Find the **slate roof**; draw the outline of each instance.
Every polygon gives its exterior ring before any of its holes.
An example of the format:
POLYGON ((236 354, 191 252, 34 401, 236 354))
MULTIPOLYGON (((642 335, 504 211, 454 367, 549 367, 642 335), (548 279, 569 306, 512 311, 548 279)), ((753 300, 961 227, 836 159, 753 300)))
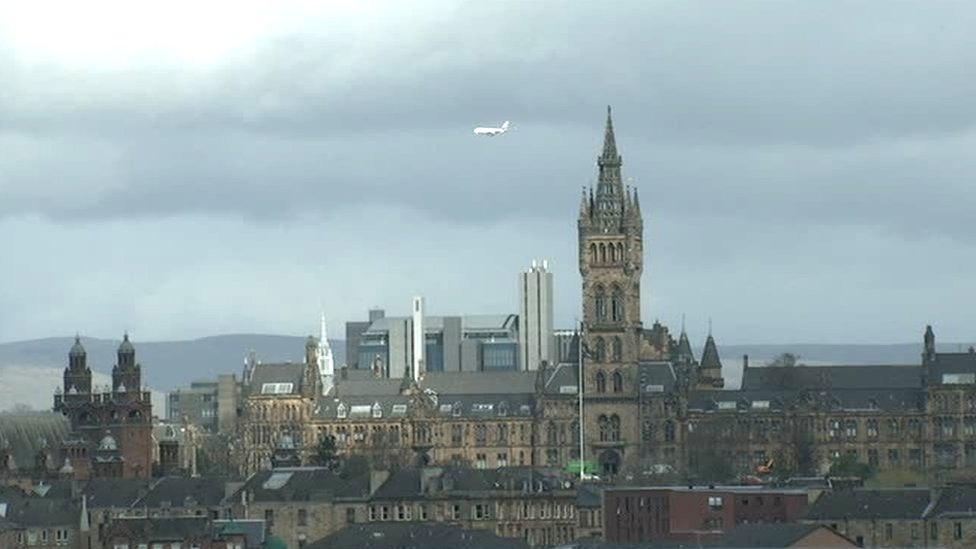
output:
POLYGON ((690 362, 694 362, 695 358, 688 338, 686 333, 683 329, 680 335, 676 354, 679 359, 684 359, 690 362))
POLYGON ((424 388, 430 388, 439 394, 494 394, 535 393, 536 373, 531 371, 527 372, 517 371, 502 371, 498 372, 427 372, 421 385, 424 388))
POLYGON ((590 483, 583 483, 578 485, 576 505, 581 508, 598 508, 602 507, 602 495, 603 489, 601 485, 590 483))
POLYGON ((411 407, 410 397, 398 393, 394 395, 355 396, 331 396, 320 398, 317 403, 315 411, 316 418, 338 419, 339 404, 344 405, 346 410, 346 419, 353 419, 367 417, 372 419, 372 406, 378 403, 382 419, 401 417, 408 414, 411 407), (354 406, 360 407, 369 406, 371 410, 366 414, 358 411, 354 414, 352 408, 354 406))
MULTIPOLYGON (((431 469, 429 491, 446 492, 454 494, 469 493, 480 493, 498 491, 518 491, 537 494, 540 487, 545 494, 554 490, 571 490, 575 484, 571 479, 559 470, 527 467, 507 467, 495 469, 442 468, 438 471, 431 469)), ((421 479, 425 472, 421 469, 412 468, 395 471, 373 494, 372 500, 390 500, 424 498, 421 488, 421 479)))
POLYGON ((916 365, 857 365, 855 366, 832 366, 750 367, 745 370, 741 387, 745 390, 776 389, 814 389, 818 388, 877 389, 922 389, 923 367, 916 365))
POLYGON ((926 489, 884 489, 880 490, 856 489, 824 492, 808 510, 805 518, 809 520, 858 519, 922 519, 930 502, 930 491, 926 489))
POLYGON ((770 410, 784 410, 793 406, 827 410, 849 410, 920 411, 924 409, 924 391, 920 389, 832 389, 824 391, 816 390, 783 390, 764 389, 760 390, 707 390, 690 392, 688 405, 689 409, 708 411, 723 411, 719 402, 736 402, 738 410, 752 409, 755 402, 768 402, 770 410))
MULTIPOLYGON (((827 529, 826 526, 814 524, 782 523, 767 523, 763 524, 741 524, 719 538, 708 542, 707 545, 711 546, 737 548, 782 548, 789 547, 820 528, 827 529)), ((831 547, 856 546, 853 542, 830 530, 837 538, 838 544, 832 544, 831 547)))
POLYGON ((442 417, 488 418, 501 417, 528 417, 532 415, 535 405, 534 395, 513 393, 492 394, 482 393, 480 394, 450 394, 438 395, 437 413, 442 417), (456 408, 460 412, 455 412, 456 408))
POLYGON ((156 508, 165 506, 174 508, 185 507, 212 507, 220 505, 225 496, 225 480, 217 478, 207 478, 199 477, 195 478, 177 477, 163 477, 153 484, 148 493, 138 499, 133 503, 132 507, 147 507, 156 508))
POLYGON ((552 368, 547 374, 544 391, 548 394, 569 394, 576 395, 578 382, 578 363, 561 363, 552 368))
POLYGON ((88 497, 87 506, 91 508, 124 508, 129 507, 143 495, 148 493, 152 481, 141 479, 97 478, 89 481, 81 491, 88 497))
POLYGON ((947 518, 964 516, 971 517, 976 513, 976 486, 949 486, 940 491, 936 502, 925 518, 947 518))
POLYGON ((662 361, 655 361, 653 362, 643 362, 639 364, 638 373, 643 392, 653 392, 657 390, 655 386, 662 388, 665 392, 673 389, 675 385, 676 377, 671 363, 662 361))
POLYGON ((261 394, 263 384, 270 383, 293 383, 292 394, 300 392, 304 369, 304 364, 298 363, 263 363, 255 366, 252 376, 250 385, 252 389, 253 394, 261 394))
POLYGON ((962 352, 964 353, 936 353, 936 359, 928 364, 932 376, 936 383, 941 383, 943 374, 976 373, 976 353, 962 352))
POLYGON ((175 517, 135 518, 117 517, 112 520, 107 527, 106 537, 110 539, 115 536, 121 535, 127 537, 128 533, 138 541, 162 542, 171 541, 175 542, 193 538, 209 536, 210 530, 210 523, 208 517, 175 517))
POLYGON ((487 530, 466 530, 454 525, 414 523, 375 523, 351 525, 332 535, 307 545, 307 549, 357 548, 362 549, 524 549, 529 546, 521 539, 502 538, 487 530))
POLYGON ((80 523, 80 503, 67 499, 30 496, 10 490, 0 493, 0 503, 5 503, 7 508, 4 518, 7 522, 22 528, 37 527, 71 527, 80 523))
POLYGON ((290 467, 263 471, 253 474, 233 496, 233 501, 240 501, 240 491, 247 490, 249 499, 253 493, 253 501, 329 501, 346 498, 364 498, 369 495, 370 487, 369 474, 346 480, 328 469, 316 467, 290 467))

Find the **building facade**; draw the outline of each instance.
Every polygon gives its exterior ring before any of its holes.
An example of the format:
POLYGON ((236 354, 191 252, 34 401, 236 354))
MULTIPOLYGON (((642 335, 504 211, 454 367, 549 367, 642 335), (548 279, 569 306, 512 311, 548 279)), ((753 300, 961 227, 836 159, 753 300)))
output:
POLYGON ((87 354, 78 337, 69 353, 69 364, 63 375, 63 389, 59 389, 54 398, 54 410, 66 416, 71 424, 71 434, 64 440, 61 450, 62 461, 67 460, 78 478, 103 477, 146 478, 152 474, 152 410, 150 392, 143 389, 141 381, 141 365, 136 362, 134 348, 126 333, 117 351, 117 363, 112 370, 112 387, 97 391, 93 389, 91 370, 87 364, 87 354))

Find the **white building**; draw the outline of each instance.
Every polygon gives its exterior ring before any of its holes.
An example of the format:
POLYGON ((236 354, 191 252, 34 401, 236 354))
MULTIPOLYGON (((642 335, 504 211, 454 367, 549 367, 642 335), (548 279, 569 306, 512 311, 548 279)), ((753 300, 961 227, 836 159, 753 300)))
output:
POLYGON ((543 360, 552 365, 556 360, 555 344, 553 334, 553 276, 548 267, 548 261, 544 260, 540 263, 534 260, 530 269, 519 274, 519 295, 520 311, 518 336, 519 362, 520 370, 537 370, 543 360))

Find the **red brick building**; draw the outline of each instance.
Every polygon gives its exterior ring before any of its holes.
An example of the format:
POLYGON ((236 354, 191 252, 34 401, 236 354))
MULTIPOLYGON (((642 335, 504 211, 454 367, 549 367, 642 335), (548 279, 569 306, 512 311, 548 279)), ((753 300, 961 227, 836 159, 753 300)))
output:
POLYGON ((610 488, 604 491, 603 513, 604 517, 604 537, 609 542, 642 542, 664 540, 691 540, 716 538, 731 530, 738 524, 792 522, 801 517, 807 509, 808 497, 805 490, 745 486, 689 487, 672 487, 610 488))
POLYGON ((112 388, 99 391, 92 388, 92 373, 87 364, 87 354, 78 337, 69 353, 69 364, 64 373, 64 387, 54 396, 54 410, 66 416, 70 423, 71 434, 63 441, 61 451, 64 470, 79 479, 98 477, 148 478, 152 471, 152 445, 151 441, 152 415, 150 393, 141 387, 141 365, 136 362, 134 348, 126 334, 117 352, 117 363, 112 370, 112 388))

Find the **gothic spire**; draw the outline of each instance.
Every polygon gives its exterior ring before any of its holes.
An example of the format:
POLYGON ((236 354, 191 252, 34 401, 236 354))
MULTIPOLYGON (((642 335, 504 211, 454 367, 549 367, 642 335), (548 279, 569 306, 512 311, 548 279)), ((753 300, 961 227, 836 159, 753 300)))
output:
POLYGON ((618 166, 621 164, 621 158, 618 154, 615 139, 611 113, 611 108, 608 104, 603 148, 602 153, 599 159, 599 163, 601 167, 614 164, 618 166))

